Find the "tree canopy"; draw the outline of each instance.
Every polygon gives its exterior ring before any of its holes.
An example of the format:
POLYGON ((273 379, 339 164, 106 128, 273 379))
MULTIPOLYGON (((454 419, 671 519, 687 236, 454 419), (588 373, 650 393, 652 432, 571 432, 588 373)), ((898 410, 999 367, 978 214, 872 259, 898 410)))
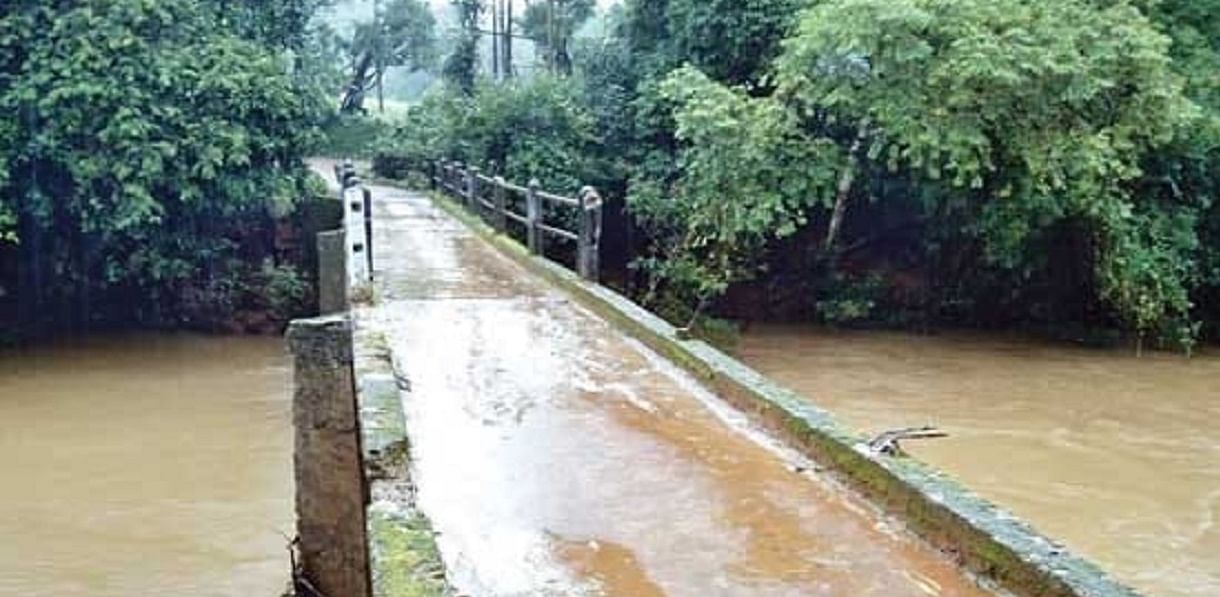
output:
MULTIPOLYGON (((779 300, 799 303, 793 312, 823 320, 919 317, 959 324, 1058 324, 1110 327, 1190 348, 1203 330, 1199 323, 1220 321, 1220 211, 1215 200, 1220 159, 1220 12, 1208 2, 1177 0, 762 0, 756 1, 626 0, 604 38, 577 43, 572 100, 593 119, 600 142, 566 146, 587 159, 570 159, 572 176, 593 179, 623 197, 644 238, 632 256, 652 292, 643 299, 688 304, 687 316, 761 277, 779 300)), ((506 124, 512 120, 489 103, 466 114, 470 120, 506 124)), ((520 144, 529 133, 505 126, 501 145, 520 144)))
POLYGON ((229 26, 205 5, 181 0, 100 0, 89 2, 23 2, 0 17, 0 110, 15 117, 0 125, 0 225, 22 250, 22 299, 52 305, 80 302, 78 317, 90 317, 90 299, 114 298, 109 304, 128 311, 172 309, 182 289, 199 282, 235 256, 232 236, 303 195, 304 170, 300 160, 313 138, 313 125, 324 106, 318 90, 302 88, 280 46, 296 44, 289 38, 267 38, 268 30, 253 25, 229 26))

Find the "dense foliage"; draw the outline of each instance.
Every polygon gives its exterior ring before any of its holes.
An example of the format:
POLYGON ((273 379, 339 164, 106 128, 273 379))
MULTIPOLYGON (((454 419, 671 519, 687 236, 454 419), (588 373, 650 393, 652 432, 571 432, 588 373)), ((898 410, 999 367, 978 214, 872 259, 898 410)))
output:
POLYGON ((644 282, 641 296, 678 318, 703 310, 754 317, 786 314, 831 322, 874 321, 903 324, 1031 325, 1065 329, 1116 329, 1189 349, 1206 328, 1220 320, 1220 211, 1215 200, 1220 160, 1220 4, 1182 0, 758 0, 626 0, 607 37, 574 43, 574 70, 566 85, 549 77, 500 89, 484 84, 464 103, 444 90, 414 110, 395 143, 417 161, 443 156, 512 170, 521 163, 548 164, 519 170, 567 186, 588 180, 626 201, 643 234, 630 250, 644 282))
POLYGON ((548 189, 574 194, 593 171, 591 154, 595 140, 594 123, 573 87, 562 79, 543 76, 530 82, 516 81, 501 85, 479 84, 470 96, 455 92, 433 94, 408 112, 399 126, 400 133, 394 136, 392 151, 417 163, 440 158, 462 161, 519 182, 537 178, 548 189))
POLYGON ((102 316, 164 323, 191 317, 189 306, 227 301, 218 290, 240 283, 246 273, 282 284, 287 273, 261 262, 270 252, 253 236, 269 234, 271 218, 284 214, 305 191, 302 156, 312 139, 312 126, 323 107, 309 77, 293 77, 293 56, 304 59, 308 2, 232 3, 222 12, 210 4, 175 0, 93 0, 86 2, 20 1, 0 15, 0 135, 0 231, 17 246, 20 264, 17 288, 24 322, 88 323, 102 316))

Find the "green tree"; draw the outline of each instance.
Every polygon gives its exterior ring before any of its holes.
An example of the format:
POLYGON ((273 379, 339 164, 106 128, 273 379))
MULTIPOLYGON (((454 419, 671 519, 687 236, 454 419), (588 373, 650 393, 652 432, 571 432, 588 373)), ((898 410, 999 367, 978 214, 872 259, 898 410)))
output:
POLYGON ((379 109, 384 111, 384 77, 388 69, 394 67, 406 67, 414 70, 426 68, 434 64, 436 57, 435 19, 428 4, 422 0, 395 0, 383 8, 378 4, 374 20, 357 26, 350 47, 351 78, 342 106, 344 112, 362 111, 365 94, 373 88, 377 89, 379 109))
POLYGON ((669 0, 667 9, 668 31, 671 37, 672 50, 678 61, 689 62, 716 80, 732 84, 752 84, 760 81, 780 52, 780 44, 789 31, 800 8, 807 4, 809 0, 754 0, 747 2, 736 0, 669 0))
POLYGON ((808 4, 810 0, 752 0, 748 2, 737 0, 627 0, 622 28, 624 37, 629 40, 641 70, 656 75, 662 75, 686 62, 692 64, 716 80, 731 84, 758 83, 764 77, 772 60, 780 53, 780 43, 789 31, 800 8, 808 4))
POLYGON ((299 51, 309 43, 311 19, 320 7, 330 4, 331 0, 203 0, 200 4, 203 9, 211 11, 215 22, 227 28, 238 36, 270 48, 299 51))
POLYGON ((15 116, 0 128, 0 202, 10 221, 15 214, 23 271, 19 292, 26 322, 49 318, 86 322, 106 309, 116 316, 161 320, 171 318, 187 290, 209 285, 223 277, 245 232, 300 196, 305 173, 300 158, 312 140, 312 126, 321 110, 321 102, 300 92, 287 57, 260 44, 236 37, 197 4, 183 0, 98 0, 89 2, 24 2, 0 15, 0 110, 15 116))
POLYGON ((472 95, 467 96, 452 89, 442 89, 430 94, 418 105, 411 108, 403 122, 395 131, 388 151, 418 164, 438 159, 458 160, 522 183, 537 178, 547 190, 574 195, 595 175, 592 149, 596 142, 593 119, 581 102, 580 91, 565 80, 554 76, 540 76, 530 80, 514 80, 503 84, 479 83, 472 95))
POLYGON ((1215 173, 1220 172, 1220 4, 1214 0, 1154 0, 1146 3, 1149 15, 1173 41, 1171 52, 1174 68, 1186 79, 1186 92, 1204 109, 1204 118, 1191 132, 1145 162, 1146 177, 1140 192, 1172 203, 1187 196, 1200 198, 1209 204, 1197 219, 1201 241, 1200 286, 1192 298, 1211 325, 1210 337, 1220 334, 1220 177, 1215 173))
POLYGON ((693 306, 692 325, 710 301, 726 291, 730 284, 746 280, 755 274, 767 243, 791 235, 806 224, 805 215, 809 208, 831 198, 844 159, 840 148, 828 139, 812 138, 802 131, 794 114, 777 102, 749 97, 746 93, 723 86, 690 66, 674 72, 661 87, 662 96, 676 104, 676 134, 682 145, 679 164, 681 179, 669 189, 640 185, 631 195, 631 206, 657 239, 657 254, 643 262, 654 275, 653 294, 662 282, 693 306))
MULTIPOLYGON (((1134 235, 1146 218, 1175 220, 1190 204, 1163 205, 1135 193, 1144 158, 1178 137, 1197 121, 1198 109, 1182 93, 1182 83, 1171 67, 1168 42, 1137 9, 1123 2, 1104 7, 1078 0, 996 4, 979 0, 830 0, 806 10, 778 65, 778 95, 807 117, 806 126, 827 131, 858 160, 914 172, 927 186, 943 188, 935 214, 957 207, 974 211, 992 262, 1010 268, 1024 268, 1022 249, 1034 233, 1066 219, 1083 221, 1103 253, 1094 260, 1102 294, 1140 335, 1188 315, 1191 305, 1184 298, 1192 282, 1189 238, 1173 236, 1185 244, 1166 250, 1134 235), (837 127, 848 127, 850 134, 834 133, 837 127)), ((845 208, 851 193, 841 193, 835 212, 845 208)))
POLYGON ((445 79, 468 95, 474 92, 478 67, 480 34, 479 23, 485 7, 482 0, 450 0, 457 12, 460 30, 452 51, 445 61, 442 72, 445 79))

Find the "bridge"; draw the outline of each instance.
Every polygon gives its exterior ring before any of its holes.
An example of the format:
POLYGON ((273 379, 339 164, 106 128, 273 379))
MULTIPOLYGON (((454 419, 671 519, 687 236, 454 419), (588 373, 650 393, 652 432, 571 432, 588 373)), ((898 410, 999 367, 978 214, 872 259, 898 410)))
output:
POLYGON ((350 313, 294 324, 289 336, 296 356, 297 473, 303 584, 320 595, 398 595, 456 593, 474 595, 974 595, 1000 590, 1033 595, 1131 595, 1101 571, 938 474, 899 455, 877 453, 812 405, 595 283, 599 199, 589 190, 570 200, 445 163, 432 169, 434 192, 362 183, 339 170, 348 217, 343 239, 322 239, 322 279, 345 287, 330 290, 332 309, 350 313), (545 249, 547 237, 574 245, 566 252, 545 249), (572 216, 546 220, 544 201, 572 216))

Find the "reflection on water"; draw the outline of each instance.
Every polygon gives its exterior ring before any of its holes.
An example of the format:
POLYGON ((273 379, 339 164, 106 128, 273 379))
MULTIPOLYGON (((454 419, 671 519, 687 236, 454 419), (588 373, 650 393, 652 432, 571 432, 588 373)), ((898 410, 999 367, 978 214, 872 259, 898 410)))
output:
POLYGON ((283 590, 288 566, 282 533, 292 534, 291 428, 287 362, 280 339, 136 335, 93 339, 23 352, 0 353, 0 584, 0 595, 38 597, 167 595, 182 596, 274 596, 283 590))
POLYGON ((1154 354, 1138 359, 1127 353, 1058 346, 1018 339, 955 335, 927 337, 880 333, 844 333, 761 326, 749 331, 737 352, 744 361, 838 414, 848 424, 868 432, 932 422, 952 434, 949 439, 908 446, 910 452, 958 477, 970 488, 1015 512, 1138 588, 1157 595, 1220 595, 1220 432, 1220 359, 1154 354))

